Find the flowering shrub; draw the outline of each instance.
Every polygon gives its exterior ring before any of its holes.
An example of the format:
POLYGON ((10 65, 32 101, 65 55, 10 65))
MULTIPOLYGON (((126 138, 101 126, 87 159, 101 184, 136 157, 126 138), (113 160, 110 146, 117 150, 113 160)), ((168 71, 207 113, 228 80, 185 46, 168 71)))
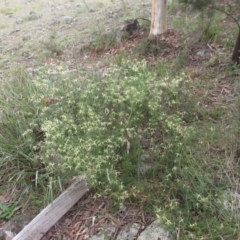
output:
POLYGON ((43 107, 41 114, 41 127, 45 134, 45 140, 42 145, 43 159, 49 170, 63 174, 72 174, 72 176, 84 175, 94 185, 99 185, 119 186, 129 178, 139 176, 139 170, 141 166, 141 158, 143 154, 154 155, 153 161, 157 162, 160 157, 164 155, 165 149, 172 147, 170 136, 180 137, 183 112, 177 111, 179 90, 185 79, 184 75, 174 78, 157 78, 156 74, 149 70, 144 61, 135 64, 128 61, 120 68, 114 66, 108 71, 100 76, 87 76, 70 79, 64 79, 60 82, 55 82, 52 89, 41 76, 42 81, 37 81, 39 88, 57 100, 43 107))

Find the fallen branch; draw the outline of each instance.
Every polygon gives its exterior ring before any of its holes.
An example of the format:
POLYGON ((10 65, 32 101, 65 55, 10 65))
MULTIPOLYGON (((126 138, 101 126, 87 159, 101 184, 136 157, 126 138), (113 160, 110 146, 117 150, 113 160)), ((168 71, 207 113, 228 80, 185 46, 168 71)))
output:
POLYGON ((80 198, 89 190, 89 186, 87 185, 86 181, 82 179, 78 179, 65 191, 57 198, 37 215, 29 224, 25 226, 23 230, 14 237, 13 240, 40 240, 53 225, 73 206, 77 203, 80 198))

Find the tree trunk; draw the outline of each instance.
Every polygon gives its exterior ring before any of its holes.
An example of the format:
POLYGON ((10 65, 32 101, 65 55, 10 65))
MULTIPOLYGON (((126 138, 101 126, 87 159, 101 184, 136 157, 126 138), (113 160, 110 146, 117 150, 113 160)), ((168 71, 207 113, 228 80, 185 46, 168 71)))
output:
POLYGON ((232 61, 236 63, 237 64, 239 64, 240 62, 240 29, 239 27, 238 35, 234 48, 232 56, 232 61))
POLYGON ((152 0, 152 16, 151 23, 150 36, 155 36, 163 33, 166 32, 167 28, 167 0, 152 0))

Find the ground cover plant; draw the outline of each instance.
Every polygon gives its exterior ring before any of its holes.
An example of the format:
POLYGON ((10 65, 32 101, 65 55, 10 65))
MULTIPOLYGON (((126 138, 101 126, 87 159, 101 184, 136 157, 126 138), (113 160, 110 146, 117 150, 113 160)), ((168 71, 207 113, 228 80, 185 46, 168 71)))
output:
MULTIPOLYGON (((48 203, 75 177, 84 176, 96 191, 96 196, 103 196, 113 199, 113 211, 123 204, 133 203, 157 217, 160 222, 170 229, 176 239, 238 239, 240 235, 238 212, 233 209, 234 204, 229 197, 230 209, 226 208, 225 192, 229 190, 239 191, 239 75, 238 67, 224 63, 227 53, 235 39, 222 39, 225 34, 218 25, 224 16, 217 14, 210 24, 200 13, 196 18, 196 12, 183 17, 177 16, 183 23, 173 22, 175 28, 179 29, 180 35, 168 33, 155 41, 143 38, 136 42, 131 56, 123 52, 115 56, 115 64, 108 64, 106 69, 92 72, 86 68, 78 66, 74 71, 70 71, 66 65, 60 62, 39 66, 35 69, 14 66, 6 72, 6 78, 1 81, 0 108, 0 173, 1 190, 8 190, 9 195, 13 196, 9 205, 2 205, 0 218, 10 218, 19 208, 24 206, 23 201, 34 203, 35 207, 48 203), (202 47, 216 49, 207 57, 202 57, 202 47), (148 50, 149 42, 155 42, 157 51, 148 50), (174 46, 174 53, 167 55, 169 47, 174 46), (192 37, 197 30, 199 34, 195 42, 192 37), (185 24, 191 19, 191 26, 186 30, 185 24)), ((104 52, 117 46, 104 46, 104 52)), ((177 10, 173 6, 172 13, 177 10)))

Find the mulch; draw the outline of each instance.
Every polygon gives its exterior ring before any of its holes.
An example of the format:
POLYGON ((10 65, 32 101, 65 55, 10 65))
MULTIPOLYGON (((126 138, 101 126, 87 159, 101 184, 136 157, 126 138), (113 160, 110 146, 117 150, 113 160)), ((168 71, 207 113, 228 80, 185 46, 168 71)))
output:
POLYGON ((131 225, 134 223, 140 224, 139 232, 138 234, 146 228, 154 219, 153 217, 145 213, 134 205, 126 206, 122 207, 114 213, 111 209, 113 205, 113 201, 105 198, 94 198, 94 193, 90 192, 83 198, 55 225, 50 229, 42 239, 45 240, 55 240, 59 239, 64 240, 83 240, 88 239, 95 234, 105 228, 109 228, 113 229, 113 233, 111 239, 115 239, 122 228, 127 225, 131 225))

